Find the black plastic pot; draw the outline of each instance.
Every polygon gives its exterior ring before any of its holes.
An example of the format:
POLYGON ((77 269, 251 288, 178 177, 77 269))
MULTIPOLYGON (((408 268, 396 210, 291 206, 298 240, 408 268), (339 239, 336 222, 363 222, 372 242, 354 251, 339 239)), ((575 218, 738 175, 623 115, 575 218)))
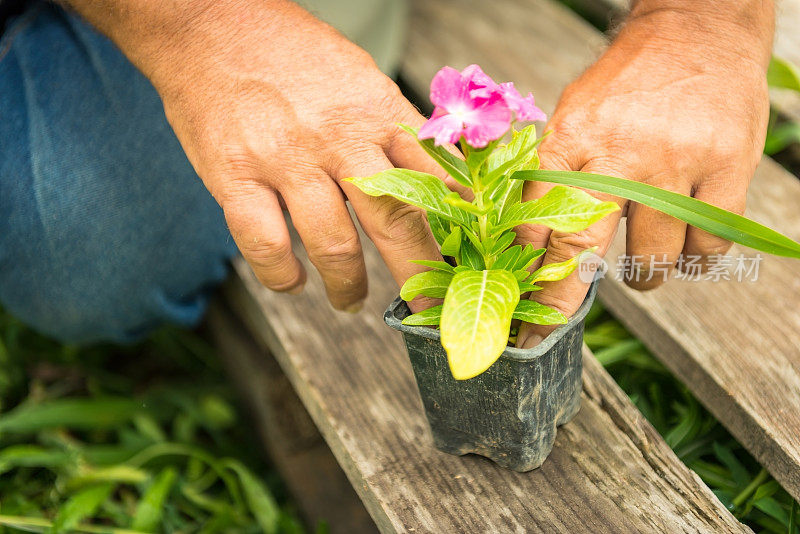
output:
POLYGON ((403 335, 436 447, 445 452, 457 455, 473 453, 487 457, 504 467, 523 472, 539 467, 551 452, 556 434, 556 427, 566 423, 579 411, 581 389, 583 320, 595 297, 597 287, 595 282, 582 305, 568 323, 560 326, 537 346, 531 349, 507 348, 501 357, 486 372, 472 379, 459 381, 452 377, 437 328, 402 325, 401 321, 410 314, 407 304, 398 297, 389 307, 384 316, 385 322, 403 335))

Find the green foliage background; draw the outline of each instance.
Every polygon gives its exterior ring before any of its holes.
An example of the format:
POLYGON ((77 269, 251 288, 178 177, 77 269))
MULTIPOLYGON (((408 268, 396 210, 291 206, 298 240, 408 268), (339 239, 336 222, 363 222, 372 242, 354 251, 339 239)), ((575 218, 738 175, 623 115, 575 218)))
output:
POLYGON ((800 506, 753 458, 661 363, 613 317, 597 301, 586 318, 585 341, 595 355, 684 463, 697 473, 736 517, 758 532, 800 534, 800 506))
POLYGON ((142 343, 129 347, 106 345, 83 349, 60 345, 34 333, 0 309, 0 532, 130 532, 208 533, 221 532, 304 532, 276 474, 265 463, 257 442, 210 344, 196 332, 164 327, 142 343))

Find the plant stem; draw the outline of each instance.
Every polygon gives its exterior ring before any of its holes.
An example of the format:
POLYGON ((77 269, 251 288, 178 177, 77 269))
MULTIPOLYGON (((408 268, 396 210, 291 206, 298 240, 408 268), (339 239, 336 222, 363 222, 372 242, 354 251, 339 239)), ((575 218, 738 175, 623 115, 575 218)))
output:
POLYGON ((732 505, 737 508, 741 506, 756 490, 760 485, 767 481, 769 474, 763 467, 756 476, 732 501, 732 505))

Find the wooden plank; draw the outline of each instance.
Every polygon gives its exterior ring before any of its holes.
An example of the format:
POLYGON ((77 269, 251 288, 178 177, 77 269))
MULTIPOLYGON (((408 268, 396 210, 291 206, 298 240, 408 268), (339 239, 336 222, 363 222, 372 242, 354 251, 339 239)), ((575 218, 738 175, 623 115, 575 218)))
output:
POLYGON ((269 457, 287 486, 309 530, 314 531, 319 522, 325 522, 331 534, 370 534, 378 531, 375 525, 278 364, 269 352, 258 345, 223 302, 216 302, 208 311, 206 320, 212 332, 220 357, 233 381, 237 384, 238 390, 251 409, 253 420, 269 457))
MULTIPOLYGON (((668 366, 795 498, 800 498, 800 309, 800 279, 797 275, 800 265, 796 260, 768 257, 763 259, 758 283, 721 282, 717 283, 673 282, 654 292, 639 293, 610 278, 600 286, 601 296, 615 314, 668 366)), ((440 65, 449 64, 457 68, 473 62, 483 65, 489 74, 503 80, 514 80, 523 91, 532 90, 545 111, 553 111, 560 89, 577 76, 601 51, 605 38, 592 27, 561 6, 545 0, 493 2, 491 11, 480 12, 484 3, 477 0, 416 2, 410 44, 402 74, 412 87, 424 95, 428 82, 440 65)), ((750 190, 748 216, 800 240, 800 182, 766 157, 758 168, 750 190)), ((624 251, 622 231, 607 257, 613 260, 624 251)))
MULTIPOLYGON (((776 55, 790 61, 800 69, 800 0, 777 0, 777 7, 776 30, 773 50, 776 55)), ((800 121, 800 94, 787 90, 772 90, 771 97, 773 104, 784 114, 794 120, 800 121)))
MULTIPOLYGON (((780 57, 800 66, 800 0, 776 0, 776 25, 773 52, 780 57)), ((597 20, 606 20, 612 29, 625 19, 630 4, 629 0, 571 0, 577 11, 597 20)), ((800 120, 800 94, 787 90, 777 89, 771 91, 771 99, 774 106, 784 115, 794 120, 800 120)))
POLYGON ((259 342, 273 352, 346 474, 382 532, 665 532, 748 532, 747 528, 737 522, 697 477, 683 465, 595 360, 587 353, 585 365, 585 392, 580 413, 559 431, 553 452, 542 468, 525 474, 507 471, 478 456, 455 457, 434 449, 402 340, 381 322, 382 310, 398 291, 372 245, 365 246, 372 291, 361 314, 353 316, 334 312, 323 302, 326 293, 299 246, 296 251, 311 273, 303 296, 278 295, 261 287, 246 264, 239 259, 235 268, 240 277, 227 285, 226 296, 259 342))

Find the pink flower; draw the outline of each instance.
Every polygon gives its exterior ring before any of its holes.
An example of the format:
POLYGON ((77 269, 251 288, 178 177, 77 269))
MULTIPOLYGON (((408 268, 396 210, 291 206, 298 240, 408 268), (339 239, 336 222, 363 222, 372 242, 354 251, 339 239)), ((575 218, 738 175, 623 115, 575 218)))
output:
POLYGON ((431 84, 430 98, 435 107, 432 117, 420 129, 418 135, 420 139, 433 138, 436 145, 455 143, 463 136, 467 143, 474 148, 482 148, 492 141, 499 139, 507 132, 515 115, 517 120, 545 120, 545 114, 535 105, 532 93, 523 98, 511 83, 498 84, 482 71, 478 65, 470 65, 460 72, 450 67, 443 67, 435 76, 431 84))
POLYGON ((476 148, 483 148, 491 141, 501 138, 510 127, 512 115, 496 84, 476 65, 472 65, 460 73, 451 67, 444 67, 436 75, 431 84, 430 98, 435 107, 432 117, 420 129, 418 135, 420 139, 433 138, 436 145, 455 143, 463 136, 469 145, 476 148))
POLYGON ((533 94, 529 92, 526 97, 522 97, 513 84, 513 82, 501 83, 499 87, 505 101, 510 110, 514 112, 516 116, 516 120, 525 121, 545 121, 546 117, 545 113, 535 105, 533 94))

